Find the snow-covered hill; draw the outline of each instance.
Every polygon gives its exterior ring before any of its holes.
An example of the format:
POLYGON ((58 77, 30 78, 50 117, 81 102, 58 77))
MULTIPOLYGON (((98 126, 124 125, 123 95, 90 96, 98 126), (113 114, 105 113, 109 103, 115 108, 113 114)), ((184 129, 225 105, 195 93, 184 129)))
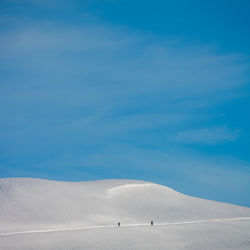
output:
POLYGON ((243 207, 191 197, 175 191, 167 187, 148 182, 129 180, 112 180, 85 182, 61 182, 38 179, 14 178, 0 179, 0 234, 20 231, 53 229, 113 225, 117 225, 118 220, 122 225, 129 224, 149 224, 152 219, 157 224, 164 223, 216 219, 246 217, 250 217, 250 208, 243 207))
POLYGON ((243 207, 191 197, 177 192, 167 187, 147 182, 130 180, 112 180, 74 183, 52 181, 37 179, 12 178, 8 179, 0 179, 0 250, 113 250, 163 250, 167 249, 178 250, 216 249, 221 250, 250 250, 250 208, 243 207), (154 220, 154 226, 150 226, 150 220, 154 220), (117 227, 119 221, 121 226, 117 227))

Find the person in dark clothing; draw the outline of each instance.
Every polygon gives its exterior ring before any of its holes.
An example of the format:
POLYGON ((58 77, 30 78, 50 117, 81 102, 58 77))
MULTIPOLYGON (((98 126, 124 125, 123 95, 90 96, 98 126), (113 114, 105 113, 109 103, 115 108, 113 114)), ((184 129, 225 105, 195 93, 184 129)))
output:
POLYGON ((118 227, 120 227, 120 222, 118 222, 118 227))
POLYGON ((151 226, 153 226, 153 221, 151 221, 151 226))

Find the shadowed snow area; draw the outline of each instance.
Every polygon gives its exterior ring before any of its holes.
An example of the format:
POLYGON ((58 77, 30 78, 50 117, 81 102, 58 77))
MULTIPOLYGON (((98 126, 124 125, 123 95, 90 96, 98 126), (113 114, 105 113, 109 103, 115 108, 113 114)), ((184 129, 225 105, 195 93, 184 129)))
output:
POLYGON ((223 219, 245 217, 250 217, 250 208, 243 207, 191 197, 175 191, 167 187, 148 182, 129 180, 111 180, 84 182, 62 182, 37 179, 15 178, 0 179, 0 234, 15 233, 15 232, 47 230, 60 230, 89 227, 108 226, 116 226, 118 221, 123 225, 148 224, 153 220, 155 224, 200 221, 215 219, 223 219))

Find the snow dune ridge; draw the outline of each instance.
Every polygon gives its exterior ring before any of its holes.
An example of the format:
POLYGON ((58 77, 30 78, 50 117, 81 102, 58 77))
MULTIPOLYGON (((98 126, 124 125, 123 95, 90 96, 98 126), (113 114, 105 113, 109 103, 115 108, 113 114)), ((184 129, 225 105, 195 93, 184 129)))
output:
POLYGON ((243 207, 212 201, 192 197, 182 194, 164 186, 142 181, 128 180, 112 180, 81 182, 67 182, 51 181, 39 179, 17 178, 4 178, 0 180, 0 234, 3 235, 13 234, 21 232, 34 232, 70 230, 116 226, 118 221, 122 222, 123 226, 141 226, 146 225, 153 219, 157 225, 165 225, 189 223, 202 223, 214 220, 222 221, 227 220, 247 219, 250 218, 250 208, 243 207))

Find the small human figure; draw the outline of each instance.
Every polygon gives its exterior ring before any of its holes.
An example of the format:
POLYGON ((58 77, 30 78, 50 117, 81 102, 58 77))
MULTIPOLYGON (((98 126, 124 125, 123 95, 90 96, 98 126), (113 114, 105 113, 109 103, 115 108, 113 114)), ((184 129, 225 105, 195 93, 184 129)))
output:
POLYGON ((120 227, 120 222, 118 222, 118 227, 120 227))
POLYGON ((151 221, 151 226, 153 226, 153 221, 151 221))

